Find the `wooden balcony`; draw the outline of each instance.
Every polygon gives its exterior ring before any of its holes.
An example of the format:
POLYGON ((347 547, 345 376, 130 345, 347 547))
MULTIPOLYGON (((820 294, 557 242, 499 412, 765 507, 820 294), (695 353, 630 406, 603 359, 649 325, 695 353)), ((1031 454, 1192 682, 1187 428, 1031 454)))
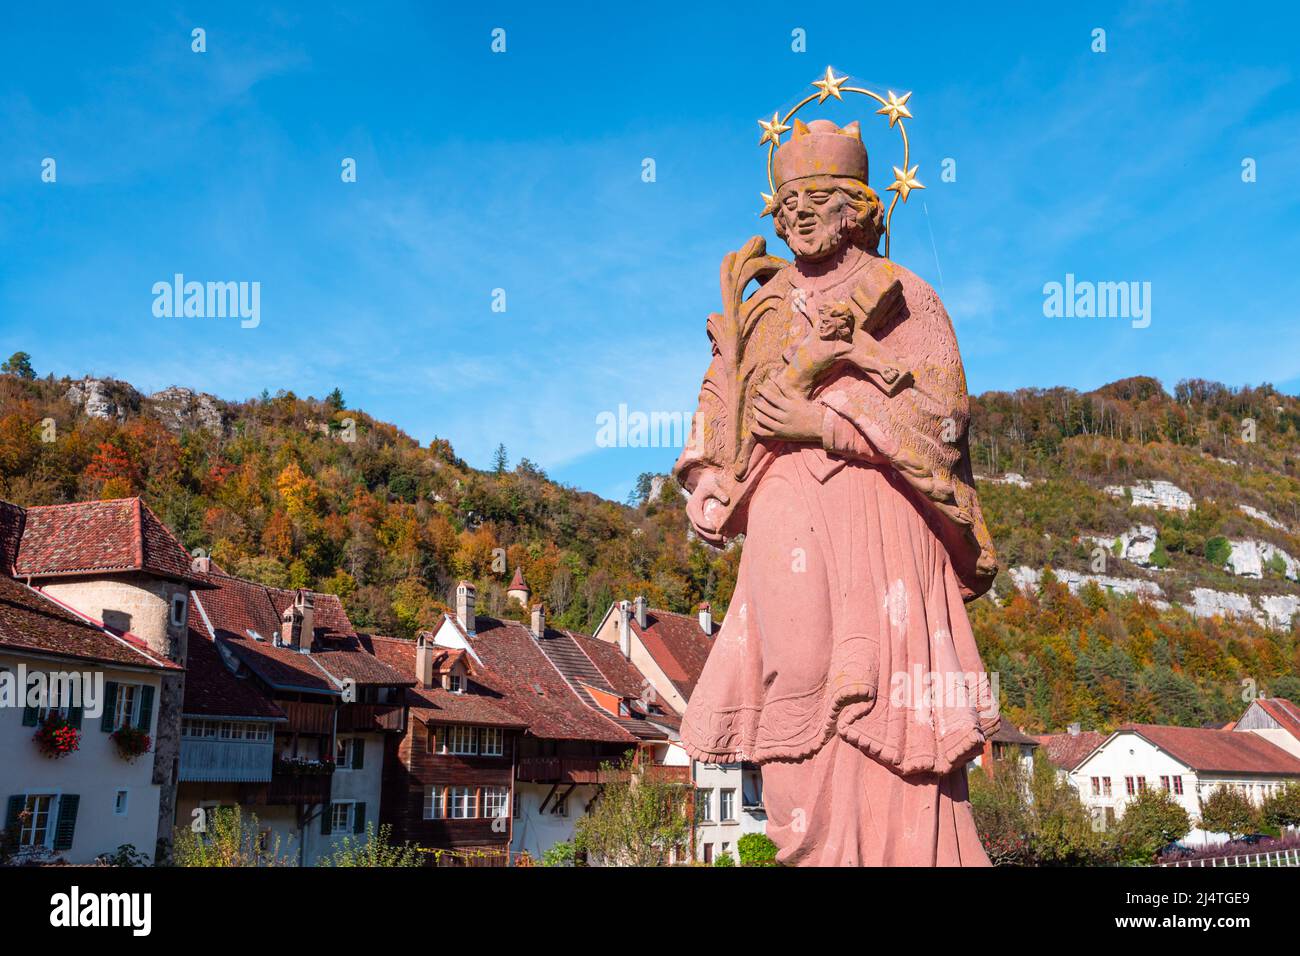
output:
POLYGON ((270 738, 264 741, 228 740, 208 738, 181 738, 178 780, 193 782, 263 782, 272 780, 274 760, 274 741, 270 738))
MULTIPOLYGON (((617 765, 617 759, 610 757, 526 757, 519 760, 516 770, 516 779, 521 782, 542 783, 593 784, 607 782, 618 777, 621 773, 616 770, 601 770, 602 764, 617 765)), ((674 766, 650 765, 647 769, 649 778, 677 784, 689 784, 689 766, 674 766)))
POLYGON ((388 732, 401 733, 405 731, 403 706, 394 704, 345 704, 339 709, 337 728, 339 732, 388 732))
POLYGON ((265 802, 272 805, 308 805, 328 803, 330 799, 332 775, 299 775, 283 773, 273 773, 265 802))
POLYGON ((305 734, 328 735, 333 733, 335 708, 332 704, 276 700, 276 704, 282 709, 288 718, 288 724, 280 728, 281 732, 287 732, 305 734))

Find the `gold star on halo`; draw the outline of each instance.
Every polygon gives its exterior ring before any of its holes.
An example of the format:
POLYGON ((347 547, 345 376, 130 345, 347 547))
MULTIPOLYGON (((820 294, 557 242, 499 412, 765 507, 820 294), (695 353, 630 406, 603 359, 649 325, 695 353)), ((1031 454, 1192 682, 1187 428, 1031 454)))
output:
POLYGON ((916 173, 919 166, 915 165, 909 170, 901 170, 897 167, 893 167, 893 171, 896 178, 894 183, 886 188, 891 191, 896 191, 901 199, 906 203, 910 191, 926 188, 916 178, 916 173))
POLYGON ((763 200, 764 206, 762 213, 760 214, 760 218, 764 217, 771 214, 775 211, 774 199, 773 195, 760 192, 760 196, 763 200))
POLYGON ((840 87, 850 78, 846 76, 835 78, 831 67, 827 66, 825 78, 813 82, 812 85, 821 91, 818 96, 817 103, 821 103, 827 98, 832 96, 842 101, 840 87))
POLYGON ((764 131, 759 143, 760 146, 769 141, 775 145, 779 145, 779 138, 782 133, 788 131, 791 127, 781 122, 778 113, 774 111, 771 122, 759 119, 758 123, 764 131))
POLYGON ((900 98, 891 90, 888 94, 888 103, 876 111, 877 114, 886 114, 889 118, 889 125, 891 129, 900 118, 912 118, 912 115, 905 105, 912 95, 910 91, 906 93, 900 98))

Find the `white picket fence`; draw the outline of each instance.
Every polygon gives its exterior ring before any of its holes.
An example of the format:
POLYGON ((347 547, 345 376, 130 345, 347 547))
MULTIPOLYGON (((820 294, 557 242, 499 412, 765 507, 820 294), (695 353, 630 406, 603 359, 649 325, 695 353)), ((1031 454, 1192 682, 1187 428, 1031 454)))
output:
POLYGON ((1169 867, 1300 867, 1300 849, 1290 849, 1250 854, 1240 854, 1228 856, 1164 863, 1159 866, 1169 867))

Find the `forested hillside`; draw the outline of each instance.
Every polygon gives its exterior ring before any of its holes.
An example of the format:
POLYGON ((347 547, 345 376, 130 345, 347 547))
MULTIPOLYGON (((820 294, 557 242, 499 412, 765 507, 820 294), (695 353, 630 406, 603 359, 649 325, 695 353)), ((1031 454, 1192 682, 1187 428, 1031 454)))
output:
MULTIPOLYGON (((436 621, 457 578, 473 579, 488 614, 521 615, 505 601, 504 588, 517 565, 560 624, 589 631, 614 598, 645 594, 652 605, 683 611, 709 599, 720 614, 731 594, 741 547, 717 552, 688 537, 682 497, 672 482, 641 476, 639 501, 629 506, 558 485, 525 459, 512 463, 504 448, 493 471, 472 470, 443 439, 423 447, 396 428, 348 407, 339 391, 322 400, 282 393, 231 403, 176 387, 146 398, 122 381, 38 378, 20 353, 0 373, 0 497, 25 505, 141 494, 190 549, 202 549, 229 572, 279 586, 307 586, 340 595, 358 627, 404 636, 436 621)), ((970 606, 987 665, 998 672, 1007 714, 1030 730, 1059 729, 1071 721, 1104 729, 1129 719, 1196 724, 1229 719, 1240 711, 1243 687, 1300 698, 1300 661, 1292 629, 1300 544, 1300 402, 1267 386, 1236 390, 1208 382, 1183 382, 1169 395, 1153 380, 1136 377, 1084 394, 1065 388, 984 394, 973 400, 972 451, 984 506, 1004 570, 991 596, 970 606)))

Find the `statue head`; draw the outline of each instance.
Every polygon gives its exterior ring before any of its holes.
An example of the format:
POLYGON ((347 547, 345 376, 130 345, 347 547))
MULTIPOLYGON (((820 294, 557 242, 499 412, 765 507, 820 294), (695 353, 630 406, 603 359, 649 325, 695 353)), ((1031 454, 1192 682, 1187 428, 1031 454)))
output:
POLYGON ((777 148, 773 168, 777 188, 772 203, 775 230, 799 260, 818 261, 831 257, 849 243, 875 255, 884 229, 883 207, 876 193, 867 185, 868 161, 857 121, 841 128, 829 120, 815 120, 807 124, 795 119, 793 137, 777 148))

